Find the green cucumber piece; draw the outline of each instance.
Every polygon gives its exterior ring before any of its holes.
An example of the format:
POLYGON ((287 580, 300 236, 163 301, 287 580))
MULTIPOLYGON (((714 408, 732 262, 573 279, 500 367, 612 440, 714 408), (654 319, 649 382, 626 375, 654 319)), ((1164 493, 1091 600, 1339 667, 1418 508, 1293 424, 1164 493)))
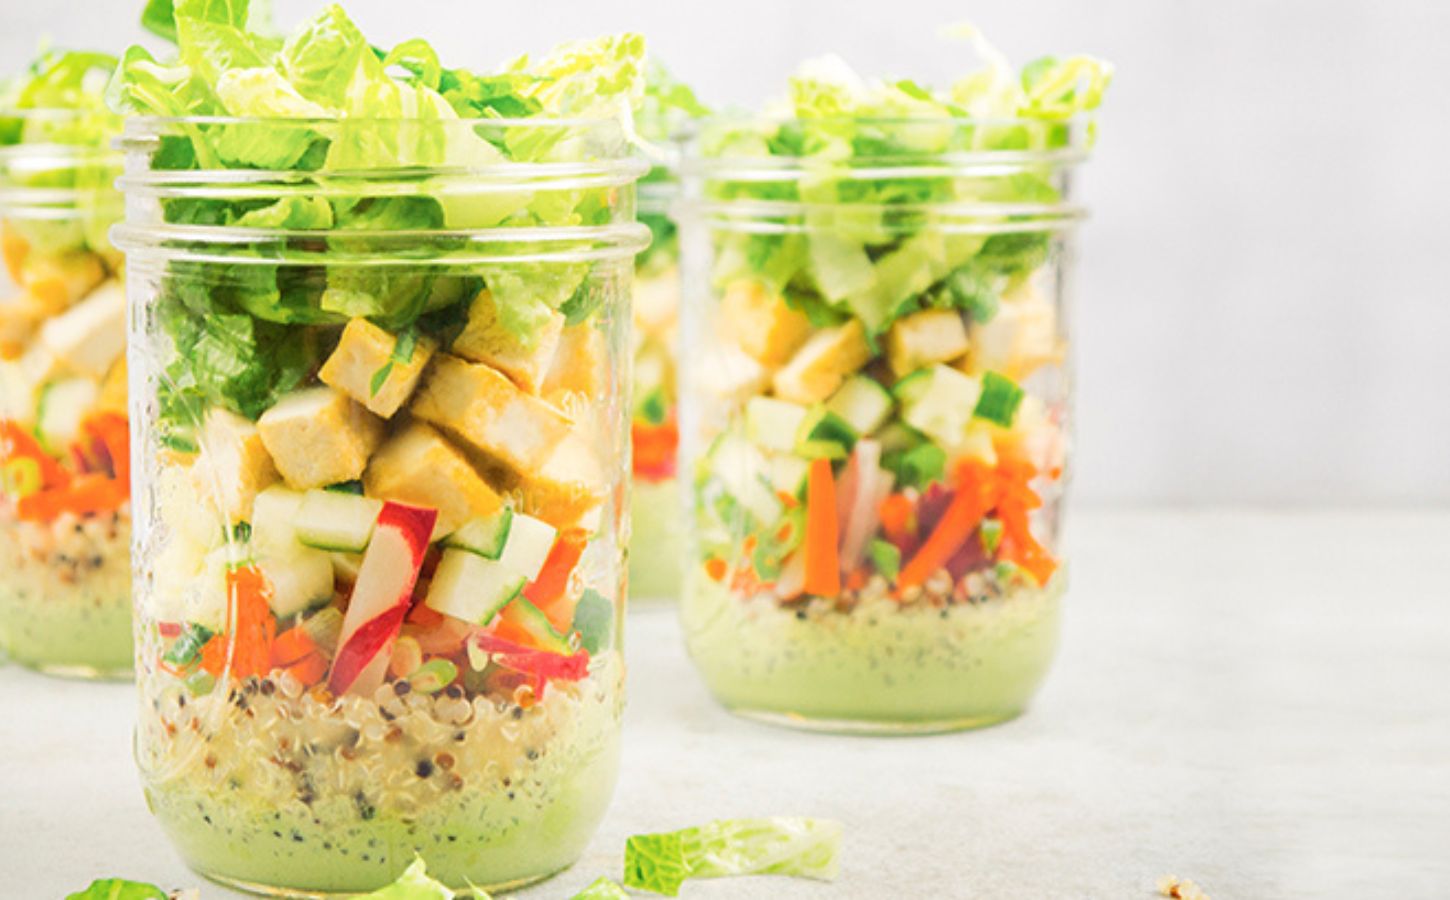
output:
POLYGON ((513 513, 506 540, 498 560, 503 567, 532 581, 538 577, 551 551, 557 535, 557 529, 542 520, 520 513, 513 513))
POLYGON ((735 433, 727 433, 717 440, 707 460, 710 473, 724 488, 731 498, 762 524, 770 524, 778 519, 783 509, 769 482, 769 465, 762 452, 735 433))
POLYGON ((436 569, 424 603, 436 612, 479 625, 486 625, 506 606, 520 596, 527 582, 524 577, 505 568, 499 563, 463 549, 452 548, 445 550, 436 569))
POLYGON ((974 409, 973 416, 996 424, 1004 428, 1010 428, 1024 396, 1024 391, 1015 381, 994 371, 988 371, 983 375, 980 396, 974 409))
POLYGON ((311 490, 306 493, 298 510, 295 526, 298 540, 307 546, 323 550, 350 553, 363 552, 370 542, 377 518, 383 507, 382 501, 352 494, 325 490, 311 490))
MULTIPOLYGON (((928 370, 919 390, 913 387, 910 399, 904 401, 902 418, 908 424, 929 436, 938 444, 949 449, 959 446, 965 440, 967 427, 977 406, 981 393, 981 385, 977 380, 955 369, 942 365, 937 365, 928 370)), ((907 380, 917 378, 920 373, 915 373, 907 380)))
POLYGON ((99 397, 99 389, 93 381, 83 378, 74 378, 55 382, 45 387, 40 397, 38 411, 37 428, 46 446, 51 450, 58 453, 68 448, 79 439, 83 421, 99 397))
POLYGON ((806 407, 786 401, 767 397, 753 397, 748 401, 745 412, 746 436, 756 446, 768 450, 785 453, 793 452, 798 432, 810 411, 806 407))
POLYGON ((501 619, 523 630, 528 634, 537 648, 566 655, 571 652, 566 636, 557 631, 544 613, 524 597, 518 597, 506 606, 500 614, 501 619))
POLYGON ((871 434, 884 425, 891 414, 894 404, 891 394, 875 380, 867 376, 857 375, 849 379, 826 403, 826 407, 851 426, 856 434, 862 436, 871 434))
POLYGON ((876 435, 876 439, 880 444, 884 455, 888 454, 908 451, 926 442, 927 438, 919 432, 901 422, 897 421, 887 425, 876 435))
POLYGON ((232 539, 240 543, 250 540, 259 553, 284 556, 291 555, 299 546, 296 531, 296 522, 303 499, 303 494, 275 484, 260 492, 255 498, 250 523, 250 535, 245 540, 240 534, 234 534, 232 539))
POLYGON ((445 546, 465 550, 493 560, 499 559, 509 535, 514 514, 511 508, 505 507, 497 513, 470 521, 447 537, 444 541, 445 546))
POLYGON ((814 406, 797 430, 795 452, 806 458, 817 458, 844 459, 860 436, 849 422, 823 405, 814 406))

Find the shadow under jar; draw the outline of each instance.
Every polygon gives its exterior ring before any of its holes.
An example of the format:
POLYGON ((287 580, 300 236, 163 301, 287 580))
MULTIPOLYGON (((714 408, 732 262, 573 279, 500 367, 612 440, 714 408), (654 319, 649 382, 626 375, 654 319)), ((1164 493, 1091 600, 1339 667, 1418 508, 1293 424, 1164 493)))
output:
POLYGON ((393 881, 417 855, 449 886, 516 887, 573 863, 604 814, 616 776, 623 673, 621 653, 629 415, 625 369, 633 256, 648 238, 635 219, 633 183, 640 173, 615 122, 192 120, 134 119, 125 132, 127 221, 115 233, 129 260, 138 463, 136 569, 140 710, 135 747, 149 806, 189 863, 204 875, 253 890, 296 896, 367 891, 393 881), (442 145, 470 160, 512 140, 547 142, 559 161, 442 168, 331 166, 348 147, 391 148, 370 158, 422 159, 442 145), (321 164, 288 171, 212 167, 201 150, 246 147, 296 148, 321 164))
POLYGON ((1055 653, 1064 582, 1058 544, 1070 411, 1066 294, 1071 232, 1081 212, 1068 201, 1070 172, 1085 155, 1092 123, 932 119, 850 120, 848 151, 812 155, 808 148, 832 146, 840 121, 715 120, 702 129, 685 156, 682 464, 694 509, 681 614, 689 652, 717 699, 738 714, 807 729, 892 733, 931 732, 984 726, 1019 715, 1037 690, 1055 653))
POLYGON ((120 122, 106 113, 63 109, 0 110, 0 128, 14 143, 0 148, 0 242, 13 293, 0 301, 0 570, 0 647, 15 661, 51 674, 90 678, 127 677, 131 670, 130 521, 123 271, 120 256, 110 246, 106 232, 120 216, 122 200, 112 185, 120 170, 120 156, 107 146, 120 122))

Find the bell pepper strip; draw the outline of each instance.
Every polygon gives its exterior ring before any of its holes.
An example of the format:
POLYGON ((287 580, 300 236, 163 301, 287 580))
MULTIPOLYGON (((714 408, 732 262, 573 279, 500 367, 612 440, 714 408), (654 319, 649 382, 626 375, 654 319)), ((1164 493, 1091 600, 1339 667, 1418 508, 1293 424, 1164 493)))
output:
POLYGON ((676 476, 676 453, 679 439, 678 428, 674 420, 670 419, 658 424, 653 424, 635 421, 632 425, 633 457, 633 471, 635 476, 647 482, 661 481, 676 476))
POLYGON ((524 588, 524 596, 547 617, 551 625, 560 632, 567 632, 572 623, 574 611, 568 588, 570 578, 582 555, 588 541, 588 532, 583 529, 574 528, 558 533, 538 577, 524 588))
POLYGON ((817 596, 834 597, 841 592, 841 580, 839 566, 839 525, 836 506, 836 492, 830 459, 819 458, 812 461, 807 480, 807 517, 805 547, 806 570, 804 592, 817 596))
POLYGON ((504 668, 523 674, 548 680, 579 681, 588 675, 589 653, 583 649, 567 655, 534 649, 494 634, 479 632, 474 634, 470 640, 479 649, 489 654, 492 662, 504 668))
POLYGON ((83 426, 84 430, 102 444, 108 456, 114 478, 123 485, 128 485, 130 481, 130 448, 128 422, 125 416, 108 412, 93 415, 87 418, 83 426))
POLYGON ((10 460, 20 458, 33 459, 40 468, 43 482, 43 488, 47 490, 69 484, 71 476, 56 459, 46 453, 34 436, 12 420, 2 420, 0 424, 0 460, 10 460))
POLYGON ((17 505, 18 518, 27 521, 49 522, 66 513, 82 516, 114 511, 124 504, 128 498, 128 485, 99 473, 93 473, 78 477, 66 486, 41 491, 21 499, 17 505))
POLYGON ((998 492, 994 473, 986 465, 976 461, 966 461, 958 467, 957 489, 944 513, 929 536, 917 552, 903 567, 897 581, 897 592, 923 584, 931 575, 945 566, 960 546, 972 536, 982 520, 995 505, 998 492))

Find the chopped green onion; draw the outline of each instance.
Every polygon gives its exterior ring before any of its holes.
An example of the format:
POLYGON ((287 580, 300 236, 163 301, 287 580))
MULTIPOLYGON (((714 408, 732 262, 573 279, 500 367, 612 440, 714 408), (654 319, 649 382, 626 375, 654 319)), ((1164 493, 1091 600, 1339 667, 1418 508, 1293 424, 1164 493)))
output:
POLYGON ((201 625, 193 623, 187 625, 168 650, 163 657, 164 661, 174 666, 184 668, 190 666, 199 659, 201 648, 213 637, 213 632, 201 625))
POLYGON ((1003 524, 999 519, 989 518, 982 521, 980 528, 980 536, 982 547, 989 557, 994 556, 999 548, 1003 532, 1003 524))
POLYGON ((24 499, 40 491, 44 482, 40 464, 36 459, 25 457, 18 457, 5 462, 3 469, 3 480, 4 492, 16 500, 24 499))
POLYGON ((1024 395, 1023 390, 1012 380, 996 372, 988 371, 983 376, 981 394, 973 414, 974 417, 995 423, 1005 428, 1010 428, 1024 395))
POLYGON ((457 678, 458 669, 451 661, 435 657, 422 665, 407 678, 412 689, 429 694, 436 693, 449 685, 457 678))

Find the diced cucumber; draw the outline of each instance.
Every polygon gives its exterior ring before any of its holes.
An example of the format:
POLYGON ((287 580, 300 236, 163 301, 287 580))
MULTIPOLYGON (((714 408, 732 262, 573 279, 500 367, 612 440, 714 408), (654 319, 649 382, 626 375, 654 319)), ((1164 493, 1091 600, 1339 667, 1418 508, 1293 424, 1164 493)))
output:
POLYGON ((920 397, 929 387, 932 373, 932 368, 927 368, 916 371, 898 380, 892 390, 893 394, 898 401, 904 404, 912 403, 920 397))
POLYGON ((274 485, 260 492, 254 500, 251 521, 251 541, 259 553, 284 556, 289 555, 299 546, 296 531, 296 521, 305 496, 300 492, 294 491, 280 485, 274 485))
POLYGON ((722 484, 733 499, 760 522, 766 524, 772 523, 781 515, 782 508, 769 483, 769 464, 761 452, 736 434, 726 434, 717 440, 708 458, 710 474, 722 484))
POLYGON ((994 423, 1004 428, 1010 428, 1024 396, 1024 392, 1015 381, 994 371, 988 371, 983 374, 981 394, 973 412, 974 417, 994 423))
POLYGON ((99 388, 92 380, 84 378, 74 378, 55 382, 45 387, 40 397, 37 423, 40 434, 47 446, 53 451, 60 452, 74 444, 80 437, 82 423, 99 396, 99 388))
POLYGON ((445 546, 466 550, 492 560, 497 560, 504 549, 514 515, 511 508, 505 506, 498 513, 472 520, 447 537, 444 542, 445 546))
POLYGON ((792 452, 800 429, 809 412, 806 407, 786 401, 765 397, 752 397, 747 404, 745 413, 747 438, 758 447, 784 453, 792 452))
POLYGON ((880 384, 869 376, 857 375, 849 379, 826 403, 828 409, 850 425, 858 436, 870 435, 885 424, 892 411, 894 403, 890 393, 880 384))
POLYGON ((775 490, 798 498, 803 496, 810 467, 809 460, 796 456, 776 456, 769 461, 771 483, 775 490))
POLYGON ((487 624, 502 609, 520 595, 527 582, 523 576, 508 570, 498 562, 462 549, 453 548, 445 550, 434 574, 425 602, 427 606, 437 612, 480 625, 487 624))
POLYGON ((255 564, 268 581, 271 591, 268 599, 272 610, 279 618, 292 615, 325 605, 331 601, 335 585, 335 578, 332 558, 329 553, 297 544, 292 552, 260 555, 255 564))
POLYGON ((535 648, 566 655, 571 652, 567 638, 556 630, 546 615, 527 599, 523 597, 518 597, 506 606, 500 614, 500 619, 526 632, 535 648))
MULTIPOLYGON (((966 432, 981 393, 981 385, 977 380, 955 369, 942 365, 937 365, 928 370, 920 390, 913 388, 911 399, 905 401, 902 417, 908 424, 926 434, 943 447, 950 449, 958 447, 967 437, 966 432)), ((917 378, 920 373, 915 373, 907 380, 917 378)))
POLYGON ((795 452, 805 458, 817 458, 844 459, 860 436, 848 421, 822 404, 811 409, 797 430, 795 452))
POLYGON ((922 444, 927 440, 924 435, 902 422, 896 421, 887 425, 876 435, 876 439, 880 444, 884 454, 908 451, 922 444))
POLYGON ((377 518, 383 507, 382 501, 348 493, 324 490, 311 490, 306 493, 299 508, 295 525, 298 540, 308 546, 323 550, 356 553, 364 551, 371 539, 377 518))
POLYGON ((557 529, 545 522, 521 513, 514 512, 503 549, 497 561, 508 570, 523 576, 531 582, 538 577, 549 555, 557 535, 557 529))
POLYGON ((356 582, 361 569, 362 555, 358 554, 333 552, 329 554, 333 563, 335 577, 351 582, 356 582))

